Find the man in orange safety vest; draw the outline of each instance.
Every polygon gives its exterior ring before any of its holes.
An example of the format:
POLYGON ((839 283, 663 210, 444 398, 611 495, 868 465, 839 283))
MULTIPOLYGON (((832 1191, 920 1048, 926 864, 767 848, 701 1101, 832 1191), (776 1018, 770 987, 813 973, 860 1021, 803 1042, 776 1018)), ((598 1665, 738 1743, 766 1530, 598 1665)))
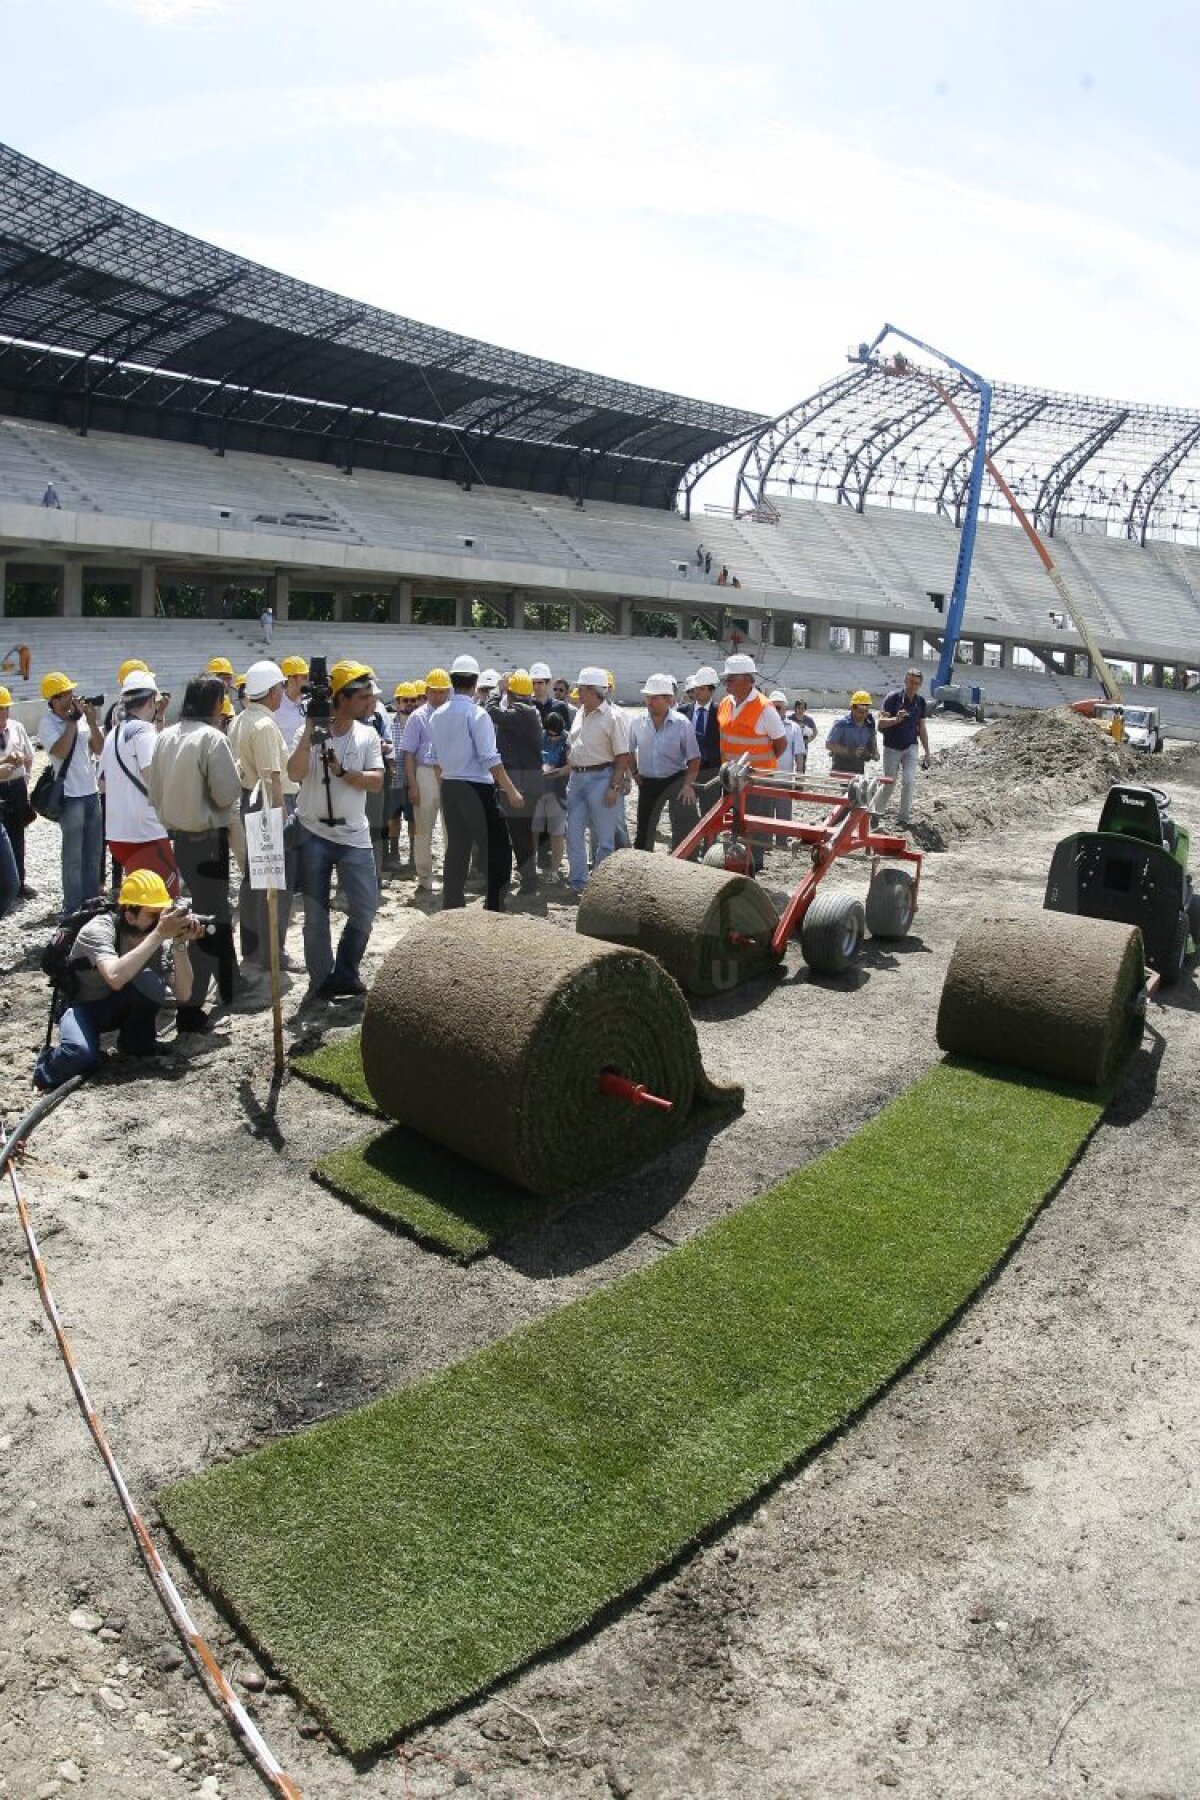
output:
MULTIPOLYGON (((722 762, 748 755, 754 773, 770 773, 776 769, 778 757, 787 749, 787 736, 780 715, 756 686, 757 669, 753 658, 746 653, 735 653, 726 658, 723 673, 726 695, 718 707, 722 762)), ((751 810, 760 815, 772 815, 777 803, 773 796, 755 796, 751 810)), ((753 847, 753 863, 756 871, 763 867, 763 849, 756 842, 753 847)))

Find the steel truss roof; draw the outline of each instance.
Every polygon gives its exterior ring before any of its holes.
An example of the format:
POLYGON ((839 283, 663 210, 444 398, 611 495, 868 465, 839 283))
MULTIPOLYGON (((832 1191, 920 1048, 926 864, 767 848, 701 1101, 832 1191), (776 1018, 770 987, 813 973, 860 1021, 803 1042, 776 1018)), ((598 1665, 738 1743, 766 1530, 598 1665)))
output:
MULTIPOLYGON (((1046 536, 1064 528, 1091 529, 1144 542, 1148 537, 1200 542, 1200 411, 1134 404, 995 383, 988 450, 1022 505, 1046 536)), ((961 519, 970 467, 970 445, 919 366, 909 363, 909 373, 895 376, 877 364, 857 365, 769 423, 751 442, 738 469, 736 505, 742 513, 769 503, 771 490, 834 500, 862 511, 867 504, 912 507, 961 519)), ((970 421, 977 415, 976 400, 965 382, 939 368, 936 375, 970 421)), ((985 476, 982 515, 1007 520, 1011 512, 998 488, 985 476)))
POLYGON ((608 379, 439 330, 289 278, 155 222, 0 145, 0 410, 73 425, 140 432, 228 447, 292 455, 619 501, 669 507, 686 468, 765 422, 760 415, 608 379))

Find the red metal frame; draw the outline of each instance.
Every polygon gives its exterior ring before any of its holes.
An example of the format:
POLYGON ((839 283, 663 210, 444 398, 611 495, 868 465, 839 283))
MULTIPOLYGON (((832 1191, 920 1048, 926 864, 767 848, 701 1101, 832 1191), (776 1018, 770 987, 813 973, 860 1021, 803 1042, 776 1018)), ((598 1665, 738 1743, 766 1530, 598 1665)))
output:
POLYGON ((882 857, 913 865, 915 909, 919 896, 922 853, 911 848, 903 834, 872 828, 869 808, 851 801, 847 786, 855 777, 845 777, 846 787, 811 787, 802 780, 790 785, 778 777, 773 781, 756 780, 753 773, 732 792, 723 791, 718 801, 671 854, 681 860, 689 860, 727 831, 746 842, 788 836, 811 846, 810 867, 794 891, 772 937, 772 950, 781 958, 791 937, 798 931, 824 874, 839 857, 862 855, 872 858, 871 880, 882 857), (826 808, 823 818, 809 823, 747 812, 746 804, 755 794, 786 798, 796 803, 826 808))

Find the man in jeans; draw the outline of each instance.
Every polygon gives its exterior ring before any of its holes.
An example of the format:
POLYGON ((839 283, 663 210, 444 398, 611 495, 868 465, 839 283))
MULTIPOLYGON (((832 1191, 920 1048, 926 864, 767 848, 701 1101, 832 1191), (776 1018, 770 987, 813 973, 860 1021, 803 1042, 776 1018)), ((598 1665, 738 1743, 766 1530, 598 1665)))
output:
POLYGON ((48 709, 40 723, 38 737, 61 775, 65 769, 64 804, 60 822, 63 914, 68 915, 78 910, 86 900, 101 892, 103 884, 103 825, 100 801, 92 757, 102 754, 104 740, 94 706, 80 697, 75 680, 60 671, 49 672, 41 681, 41 692, 48 709))
POLYGON ((300 784, 295 815, 299 823, 298 888, 304 899, 304 955, 310 983, 305 1002, 360 996, 367 992, 359 972, 378 906, 378 882, 366 807, 367 793, 383 790, 384 757, 378 732, 364 722, 375 706, 375 684, 369 666, 342 660, 331 668, 332 715, 326 724, 307 715, 288 760, 287 774, 300 784), (331 939, 330 901, 334 869, 349 915, 334 956, 331 939))
POLYGON ((609 700, 609 672, 589 665, 580 671, 577 685, 581 703, 570 726, 568 755, 567 824, 568 880, 572 893, 579 897, 588 879, 587 833, 590 828, 594 839, 594 860, 597 865, 615 850, 619 802, 626 790, 631 762, 629 720, 609 700))
POLYGON ((920 669, 910 668, 905 674, 903 688, 890 691, 884 698, 878 722, 879 729, 883 735, 883 775, 891 778, 892 785, 882 790, 878 803, 878 815, 888 813, 895 791, 897 775, 900 783, 899 826, 906 829, 910 824, 915 792, 918 757, 922 768, 928 768, 930 753, 926 722, 926 702, 920 692, 923 678, 920 669))

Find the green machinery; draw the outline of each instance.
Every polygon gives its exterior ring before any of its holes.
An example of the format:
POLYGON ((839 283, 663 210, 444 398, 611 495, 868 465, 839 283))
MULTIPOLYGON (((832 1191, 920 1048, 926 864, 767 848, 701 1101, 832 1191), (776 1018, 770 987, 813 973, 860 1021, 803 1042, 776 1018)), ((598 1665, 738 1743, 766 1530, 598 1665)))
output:
POLYGON ((1112 785, 1103 803, 1096 831, 1076 833, 1059 842, 1053 857, 1044 899, 1046 909, 1134 925, 1142 931, 1146 963, 1167 984, 1178 978, 1188 960, 1200 951, 1200 894, 1195 893, 1188 869, 1190 838, 1188 831, 1171 818, 1169 797, 1160 787, 1112 785))

